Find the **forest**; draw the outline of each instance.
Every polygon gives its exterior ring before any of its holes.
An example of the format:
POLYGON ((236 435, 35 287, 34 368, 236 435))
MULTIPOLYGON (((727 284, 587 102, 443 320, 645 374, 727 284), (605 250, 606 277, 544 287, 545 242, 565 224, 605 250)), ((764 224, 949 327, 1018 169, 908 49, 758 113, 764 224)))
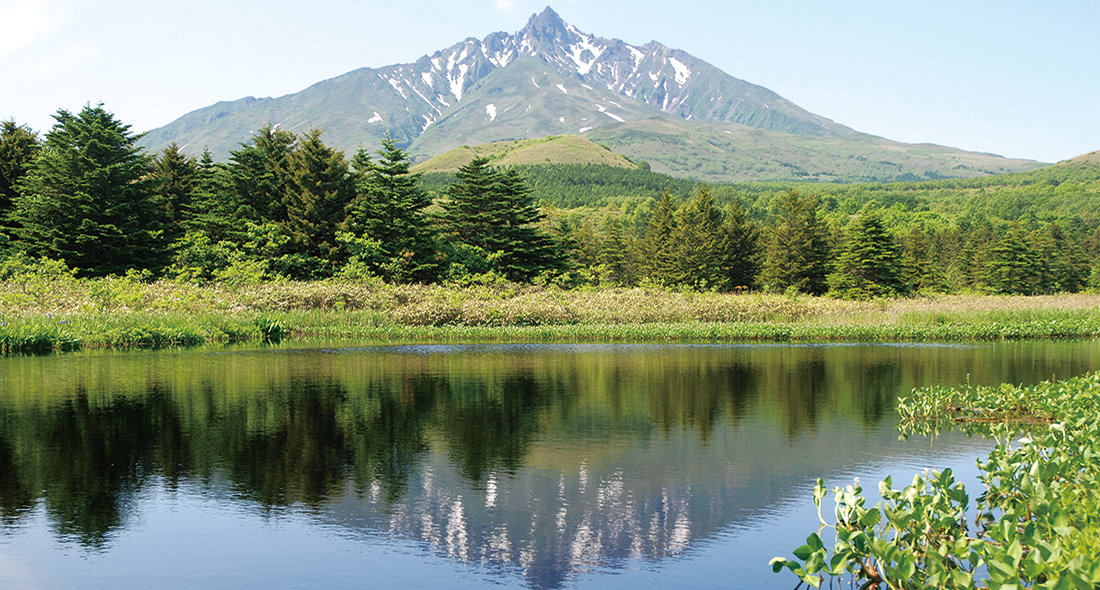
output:
POLYGON ((390 283, 463 284, 505 281, 575 288, 640 285, 704 291, 802 293, 857 299, 940 293, 1044 294, 1100 289, 1099 164, 1087 161, 1058 165, 1034 172, 974 179, 862 185, 756 183, 712 186, 640 170, 578 165, 553 165, 498 169, 479 157, 452 175, 413 175, 407 153, 388 139, 374 150, 362 147, 350 157, 323 142, 320 128, 297 135, 270 125, 259 130, 223 163, 215 163, 209 153, 190 158, 176 144, 150 155, 138 143, 141 136, 101 105, 88 105, 79 112, 57 111, 54 126, 43 136, 13 121, 0 122, 0 279, 36 266, 59 265, 80 277, 124 276, 192 282, 253 283, 283 280, 383 280, 390 283))

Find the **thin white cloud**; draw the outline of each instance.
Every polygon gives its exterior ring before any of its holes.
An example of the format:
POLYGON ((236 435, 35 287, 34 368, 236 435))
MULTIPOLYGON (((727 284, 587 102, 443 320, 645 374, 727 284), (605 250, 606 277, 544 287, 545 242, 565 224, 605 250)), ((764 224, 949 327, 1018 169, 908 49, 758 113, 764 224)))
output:
POLYGON ((16 50, 34 43, 49 35, 60 23, 63 19, 57 14, 50 14, 48 9, 42 3, 29 0, 19 0, 13 4, 0 8, 0 22, 5 23, 3 35, 0 35, 0 60, 8 54, 16 50))
POLYGON ((496 0, 496 5, 499 10, 505 12, 512 12, 514 5, 514 0, 496 0))

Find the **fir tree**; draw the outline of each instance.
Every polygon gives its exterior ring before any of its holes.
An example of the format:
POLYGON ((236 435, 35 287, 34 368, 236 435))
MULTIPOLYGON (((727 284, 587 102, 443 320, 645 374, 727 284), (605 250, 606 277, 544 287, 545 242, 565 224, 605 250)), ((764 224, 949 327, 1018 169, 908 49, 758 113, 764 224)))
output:
POLYGON ((633 272, 630 266, 629 257, 629 248, 618 219, 609 217, 604 228, 604 238, 602 242, 602 247, 598 256, 598 262, 606 267, 608 274, 608 280, 616 284, 623 285, 632 284, 634 280, 633 272))
POLYGON ((196 161, 182 153, 178 145, 173 141, 153 162, 151 176, 154 180, 155 191, 162 206, 165 210, 170 223, 177 227, 181 227, 188 213, 196 186, 198 167, 196 161))
POLYGON ((502 172, 489 168, 487 158, 477 157, 456 173, 457 182, 446 190, 447 199, 441 205, 443 212, 441 223, 450 240, 454 243, 475 248, 494 261, 492 266, 511 280, 526 281, 545 271, 561 271, 566 263, 551 238, 536 226, 543 217, 534 205, 523 179, 512 169, 502 172))
POLYGON ((18 195, 17 187, 20 181, 32 166, 40 147, 38 135, 26 127, 9 120, 0 122, 0 231, 7 225, 7 218, 18 195))
POLYGON ((706 184, 699 187, 695 197, 679 210, 678 219, 672 235, 674 247, 676 269, 672 279, 672 284, 683 284, 706 290, 728 287, 726 268, 727 256, 726 236, 723 227, 722 212, 717 206, 706 184))
POLYGON ((1018 222, 1012 222, 1007 233, 989 249, 989 259, 980 274, 980 285, 993 293, 1031 295, 1040 292, 1040 270, 1037 257, 1029 246, 1027 233, 1018 222))
POLYGON ((816 197, 802 197, 792 190, 785 193, 777 206, 776 223, 768 229, 761 280, 766 289, 773 292, 783 292, 791 289, 812 294, 821 294, 825 291, 826 263, 828 259, 828 248, 817 219, 818 201, 816 197))
POLYGON ((424 282, 432 280, 438 272, 437 245, 434 231, 424 212, 431 204, 431 200, 419 184, 419 174, 410 174, 408 156, 387 135, 378 151, 379 161, 375 163, 365 149, 360 149, 352 160, 356 181, 356 196, 350 207, 345 227, 354 234, 379 241, 381 245, 381 260, 370 270, 390 280, 397 281, 410 280, 424 282))
POLYGON ((864 211, 849 231, 846 242, 836 264, 836 271, 828 276, 830 293, 838 297, 853 299, 865 299, 894 296, 904 291, 900 255, 893 239, 886 230, 878 213, 873 211, 864 211))
POLYGON ((1067 236, 1061 225, 1056 220, 1033 232, 1031 242, 1038 246, 1039 292, 1049 293, 1062 292, 1077 292, 1086 286, 1089 270, 1083 252, 1078 244, 1067 236))
POLYGON ((245 241, 246 219, 238 217, 239 203, 235 196, 227 166, 214 163, 209 150, 204 150, 203 154, 198 162, 193 183, 191 201, 186 205, 182 224, 186 232, 197 231, 204 233, 214 242, 224 241, 241 242, 245 241))
POLYGON ((230 152, 228 171, 229 188, 233 191, 236 210, 233 217, 258 223, 273 222, 277 223, 286 221, 285 205, 288 190, 294 185, 290 175, 290 162, 297 140, 294 134, 268 125, 259 130, 255 136, 238 150, 230 152))
POLYGON ((679 277, 675 236, 677 225, 677 203, 669 190, 665 189, 657 198, 647 225, 645 236, 642 245, 642 250, 645 257, 643 271, 646 277, 651 281, 658 284, 669 285, 675 284, 679 277))
POLYGON ((60 259, 86 275, 120 274, 130 269, 160 269, 168 259, 164 231, 166 216, 157 205, 148 173, 150 159, 136 143, 139 137, 100 105, 86 107, 76 115, 62 109, 55 115, 56 123, 46 137, 44 147, 21 184, 13 218, 21 225, 16 232, 29 254, 60 259))
POLYGON ((286 218, 278 224, 289 240, 284 248, 287 253, 300 257, 300 261, 293 264, 298 268, 288 269, 295 278, 316 278, 330 273, 340 261, 341 244, 336 240, 336 232, 344 220, 352 195, 348 165, 343 153, 322 143, 320 129, 312 129, 301 138, 296 150, 290 154, 288 171, 291 182, 283 202, 286 218))
POLYGON ((726 221, 723 227, 725 248, 724 269, 727 288, 734 289, 751 289, 755 285, 759 269, 759 231, 756 226, 748 217, 739 200, 735 199, 726 217, 726 221))

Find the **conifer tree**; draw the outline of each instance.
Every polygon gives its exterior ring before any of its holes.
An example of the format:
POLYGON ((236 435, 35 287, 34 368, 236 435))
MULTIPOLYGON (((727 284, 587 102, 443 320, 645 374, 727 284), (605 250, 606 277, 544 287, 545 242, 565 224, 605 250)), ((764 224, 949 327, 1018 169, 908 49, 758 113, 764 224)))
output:
POLYGON ((994 293, 1031 295, 1040 292, 1040 271, 1037 257, 1029 246, 1027 233, 1019 223, 1014 221, 1010 224, 1007 232, 989 250, 989 259, 980 274, 980 285, 994 293))
POLYGON ((759 270, 759 231, 756 226, 748 217, 739 200, 735 199, 730 208, 723 228, 725 248, 724 265, 726 286, 730 289, 750 289, 754 287, 759 270))
POLYGON ((849 230, 845 244, 836 264, 836 270, 828 276, 830 293, 837 297, 853 299, 865 299, 894 296, 904 291, 900 254, 893 238, 886 230, 878 212, 867 210, 862 213, 849 230))
POLYGON ((293 264, 300 267, 288 270, 299 278, 318 278, 330 273, 340 261, 341 244, 336 240, 336 233, 346 216, 346 209, 351 202, 352 192, 347 161, 341 152, 322 143, 320 129, 312 129, 303 135, 296 149, 290 153, 288 170, 291 184, 287 187, 283 203, 286 218, 278 224, 289 240, 285 247, 286 252, 302 258, 293 264))
POLYGON ((204 233, 214 242, 224 241, 241 242, 245 240, 246 220, 238 217, 239 203, 235 196, 227 165, 214 163, 209 149, 204 151, 197 164, 191 199, 185 209, 182 225, 187 232, 198 231, 204 233))
POLYGON ((258 223, 273 222, 277 223, 286 221, 285 203, 288 189, 294 185, 289 171, 291 156, 295 149, 297 137, 292 133, 267 125, 258 131, 249 142, 241 144, 241 148, 230 152, 228 171, 229 184, 236 202, 234 217, 258 223))
POLYGON ((150 159, 136 143, 139 137, 100 105, 86 107, 76 115, 62 109, 54 116, 56 123, 46 137, 44 146, 21 184, 13 218, 20 226, 16 231, 29 255, 61 259, 84 275, 120 274, 130 269, 160 269, 168 260, 164 229, 166 216, 157 204, 148 172, 150 159))
POLYGON ((426 216, 425 210, 432 202, 419 183, 420 174, 409 174, 410 165, 406 151, 396 147, 392 139, 387 135, 377 153, 380 159, 376 164, 365 149, 360 149, 351 161, 355 172, 355 197, 349 209, 345 227, 354 234, 380 241, 381 259, 372 271, 392 281, 431 281, 438 272, 436 235, 426 216))
POLYGON ((676 270, 671 283, 688 285, 704 290, 728 287, 726 268, 727 258, 726 238, 723 228, 722 212, 717 206, 708 186, 704 184, 699 187, 695 197, 679 210, 677 222, 672 235, 672 241, 674 245, 676 270))
POLYGON ((174 141, 153 160, 151 175, 154 180, 155 191, 171 223, 178 228, 184 222, 188 213, 195 188, 198 166, 194 158, 187 157, 174 141))
POLYGON ((826 262, 828 258, 828 248, 817 218, 818 199, 814 197, 802 197, 791 189, 783 195, 777 206, 775 224, 770 227, 767 235, 761 281, 766 289, 773 292, 783 292, 790 289, 812 294, 823 294, 826 286, 826 262))
POLYGON ((1039 292, 1047 293, 1064 292, 1078 292, 1086 285, 1089 271, 1083 252, 1078 244, 1065 233, 1060 223, 1053 221, 1034 231, 1030 241, 1037 246, 1037 261, 1039 268, 1039 292))
POLYGON ((629 261, 629 249, 618 218, 609 218, 606 223, 604 229, 604 238, 602 242, 602 247, 598 256, 598 262, 606 267, 608 272, 608 280, 618 285, 626 285, 634 282, 634 276, 629 261))
POLYGON ((543 217, 534 205, 524 181, 513 169, 502 172, 489 168, 487 158, 477 157, 456 173, 457 182, 449 187, 446 192, 448 199, 441 204, 443 211, 441 223, 450 240, 456 243, 480 249, 485 255, 494 259, 493 267, 511 280, 527 281, 544 271, 562 271, 565 266, 565 261, 551 238, 536 225, 543 217))
POLYGON ((17 187, 22 178, 32 166, 40 147, 38 135, 25 126, 18 125, 12 120, 0 122, 0 231, 8 224, 7 218, 18 195, 17 187))
POLYGON ((665 189, 656 200, 647 226, 642 248, 645 257, 643 270, 647 278, 657 284, 671 285, 677 282, 679 272, 675 239, 677 223, 677 203, 669 190, 665 189))
POLYGON ((597 229, 590 219, 582 219, 575 230, 571 234, 577 245, 577 263, 586 267, 590 267, 600 263, 600 255, 604 248, 604 238, 597 229))

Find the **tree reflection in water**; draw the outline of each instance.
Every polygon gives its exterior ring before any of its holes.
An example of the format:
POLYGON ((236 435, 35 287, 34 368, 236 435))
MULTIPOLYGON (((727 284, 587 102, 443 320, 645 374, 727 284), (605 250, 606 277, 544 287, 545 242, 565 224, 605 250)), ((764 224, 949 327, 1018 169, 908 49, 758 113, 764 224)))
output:
POLYGON ((231 490, 230 498, 268 510, 293 506, 328 522, 420 541, 438 555, 521 574, 532 588, 557 588, 575 574, 633 560, 654 561, 683 552, 751 512, 764 510, 808 477, 815 477, 890 437, 894 395, 917 385, 958 382, 974 371, 977 379, 1030 381, 1092 369, 1093 345, 1067 349, 1056 355, 1004 354, 995 347, 783 346, 759 347, 527 347, 429 349, 391 348, 245 352, 234 354, 172 353, 0 359, 0 513, 4 527, 15 527, 40 504, 58 536, 99 552, 109 550, 113 535, 125 534, 128 518, 141 512, 141 492, 154 482, 172 489, 183 483, 231 490))

